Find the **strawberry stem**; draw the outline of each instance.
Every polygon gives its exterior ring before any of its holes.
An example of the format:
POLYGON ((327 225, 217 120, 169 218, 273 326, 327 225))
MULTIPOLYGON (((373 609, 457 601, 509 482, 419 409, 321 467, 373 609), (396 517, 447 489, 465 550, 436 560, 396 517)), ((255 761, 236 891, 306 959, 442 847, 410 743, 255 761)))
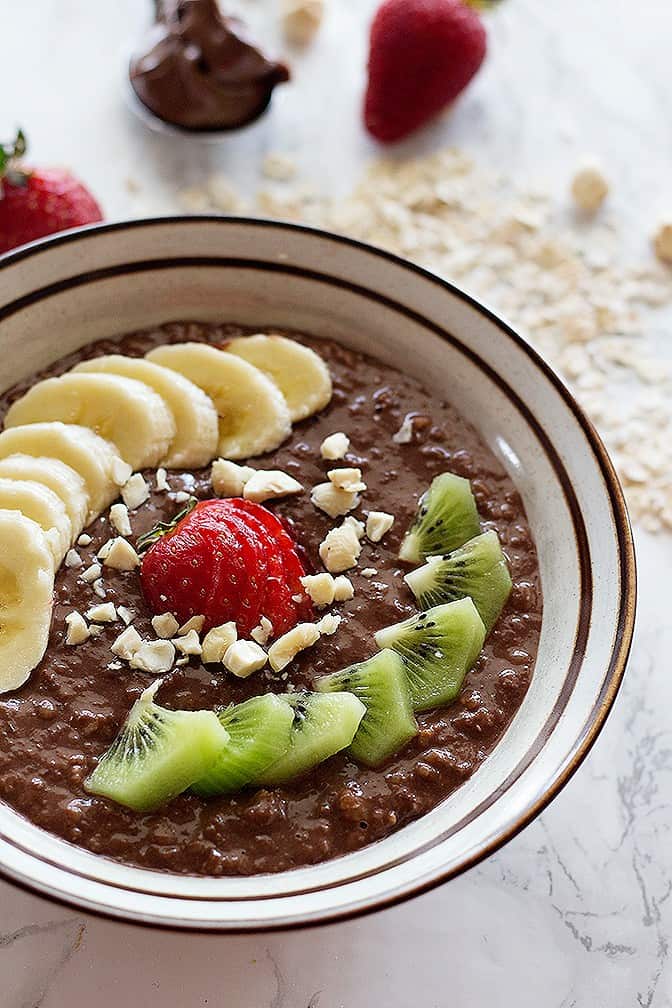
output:
POLYGON ((150 530, 138 538, 136 545, 136 549, 138 553, 143 553, 151 546, 166 534, 174 530, 177 525, 191 512, 198 502, 194 496, 190 498, 185 507, 176 514, 170 522, 159 522, 150 530))
POLYGON ((502 0, 463 0, 464 4, 478 11, 485 11, 494 7, 502 0))
POLYGON ((19 127, 15 138, 8 142, 0 142, 0 199, 3 193, 2 185, 3 179, 15 186, 23 186, 27 184, 30 173, 21 166, 20 159, 25 155, 27 148, 27 141, 24 133, 19 127))

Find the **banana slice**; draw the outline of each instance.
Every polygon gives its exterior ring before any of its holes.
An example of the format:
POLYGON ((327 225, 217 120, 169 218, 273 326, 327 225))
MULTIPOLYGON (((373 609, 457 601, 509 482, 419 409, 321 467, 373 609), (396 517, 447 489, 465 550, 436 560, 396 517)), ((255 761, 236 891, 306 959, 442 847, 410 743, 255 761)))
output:
POLYGON ((0 510, 0 693, 15 689, 21 686, 41 660, 46 650, 52 615, 54 578, 52 556, 40 526, 17 510, 0 510))
POLYGON ((72 542, 78 537, 85 525, 88 511, 88 497, 83 478, 73 468, 57 459, 45 457, 34 457, 24 454, 16 454, 0 460, 0 477, 18 480, 28 480, 40 483, 58 495, 64 504, 72 526, 72 542))
POLYGON ((119 489, 131 475, 132 469, 119 456, 115 447, 86 427, 50 422, 9 428, 0 433, 0 460, 15 454, 52 457, 60 460, 79 473, 84 482, 89 502, 87 523, 92 521, 119 495, 119 489))
POLYGON ((291 422, 287 404, 277 386, 258 369, 242 359, 206 344, 196 343, 184 343, 157 347, 146 356, 151 361, 181 373, 202 389, 212 400, 219 416, 219 432, 218 455, 230 459, 241 459, 265 453, 278 447, 291 432, 291 422))
POLYGON ((297 422, 323 409, 330 401, 332 394, 331 376, 325 362, 313 350, 283 336, 272 334, 260 334, 234 339, 224 345, 224 349, 251 363, 269 377, 279 388, 287 402, 292 422, 297 422))
POLYGON ((218 416, 212 401, 199 387, 177 372, 141 358, 134 358, 115 354, 95 358, 78 364, 72 372, 109 373, 142 381, 161 396, 172 413, 176 428, 176 432, 167 455, 160 463, 167 468, 200 468, 210 463, 217 453, 218 435, 218 416))
POLYGON ((89 427, 102 437, 113 442, 123 458, 134 470, 157 465, 166 454, 175 434, 175 422, 163 399, 144 383, 132 379, 109 374, 70 374, 40 381, 10 407, 5 420, 6 428, 46 421, 57 421, 89 427))
POLYGON ((72 526, 62 499, 54 492, 41 483, 27 480, 15 480, 7 478, 0 478, 0 510, 17 510, 38 524, 43 531, 53 558, 54 569, 58 568, 72 541, 72 526))

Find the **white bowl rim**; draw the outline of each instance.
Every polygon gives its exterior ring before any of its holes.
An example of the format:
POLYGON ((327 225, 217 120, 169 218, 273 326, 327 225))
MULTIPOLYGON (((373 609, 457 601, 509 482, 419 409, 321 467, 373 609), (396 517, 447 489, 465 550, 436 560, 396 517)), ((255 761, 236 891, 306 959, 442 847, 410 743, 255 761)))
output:
MULTIPOLYGON (((450 870, 434 872, 431 878, 394 894, 371 899, 352 910, 333 910, 307 922, 298 920, 255 927, 253 931, 268 932, 312 928, 362 916, 398 904, 432 889, 472 868, 506 844, 542 813, 578 770, 594 744, 613 706, 623 679, 633 639, 637 600, 637 569, 632 531, 622 488, 608 453, 593 424, 559 376, 523 336, 488 306, 453 283, 393 253, 353 238, 323 229, 293 222, 259 217, 201 214, 152 217, 93 224, 61 232, 29 243, 0 256, 0 269, 60 245, 108 233, 156 226, 214 224, 269 228, 302 233, 360 250, 418 275, 449 293, 483 316, 522 351, 554 387, 580 426, 602 475, 613 517, 618 549, 621 584, 618 614, 609 660, 599 694, 581 737, 575 740, 562 767, 517 817, 503 826, 495 837, 484 840, 475 852, 450 870)), ((148 921, 97 905, 86 905, 87 913, 141 927, 208 933, 221 933, 222 928, 181 925, 168 921, 148 921)), ((0 865, 0 876, 11 884, 66 906, 82 909, 82 902, 49 892, 40 884, 19 879, 0 865)), ((30 304, 40 296, 58 292, 69 281, 57 281, 0 307, 0 319, 30 304)), ((250 928, 227 928, 225 933, 250 933, 250 928)), ((552 440, 542 427, 541 433, 552 449, 552 440)), ((97 270, 87 272, 87 279, 97 279, 97 270)), ((207 261, 207 257, 196 257, 194 263, 207 261)), ((582 617, 589 619, 581 601, 582 617)))

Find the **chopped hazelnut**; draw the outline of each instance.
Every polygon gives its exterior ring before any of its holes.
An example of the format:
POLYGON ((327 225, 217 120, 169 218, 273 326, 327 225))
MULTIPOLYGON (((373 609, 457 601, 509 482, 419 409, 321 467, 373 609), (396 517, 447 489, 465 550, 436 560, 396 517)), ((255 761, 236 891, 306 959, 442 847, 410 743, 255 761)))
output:
POLYGON ((245 485, 255 472, 254 468, 239 465, 232 461, 220 458, 213 462, 211 470, 211 480, 215 493, 221 497, 238 497, 242 496, 245 485))
POLYGON ((319 548, 319 555, 327 570, 333 573, 340 573, 355 566, 362 549, 358 535, 353 526, 346 521, 340 526, 330 531, 325 538, 319 548))
POLYGON ((323 459, 333 461, 339 460, 345 457, 350 447, 350 439, 342 432, 337 432, 330 435, 323 440, 320 448, 320 452, 323 459))
POLYGON ((65 616, 65 621, 67 628, 65 643, 71 646, 77 645, 86 641, 90 635, 90 631, 85 620, 80 613, 74 611, 65 616))
POLYGON ((121 536, 128 536, 132 534, 132 530, 129 518, 128 507, 122 503, 115 503, 110 509, 110 522, 121 536))
POLYGON ((576 173, 572 182, 571 192, 575 202, 580 209, 589 213, 593 213, 597 211, 605 200, 609 190, 608 182, 597 165, 587 164, 576 173))
POLYGON ((108 602, 102 604, 96 605, 90 608, 86 614, 87 619, 94 622, 103 623, 115 622, 118 618, 116 609, 113 603, 108 602))
POLYGON ((373 511, 368 514, 366 525, 366 534, 369 540, 375 543, 379 542, 392 527, 395 520, 394 516, 388 513, 377 511, 373 511))
POLYGON ((105 566, 122 571, 132 571, 140 565, 140 559, 134 548, 127 540, 120 536, 112 541, 110 548, 107 551, 103 561, 105 566))
POLYGON ((231 644, 224 655, 223 662, 228 671, 239 678, 247 678, 253 673, 263 668, 267 661, 266 653, 255 641, 238 640, 231 644))
POLYGON ((131 667, 150 673, 159 673, 169 671, 172 667, 175 660, 175 649, 172 642, 165 640, 143 642, 130 659, 131 667))
POLYGON ((116 639, 111 646, 111 651, 115 654, 129 662, 142 645, 142 638, 136 629, 129 625, 116 639))
POLYGON ((315 624, 311 623, 300 623, 277 640, 269 649, 268 658, 273 670, 277 672, 285 668, 299 652, 315 644, 321 635, 315 624))
POLYGON ((159 638, 169 639, 175 636, 179 631, 179 624, 173 614, 166 612, 166 613, 154 616, 151 620, 152 627, 159 638))
POLYGON ((124 484, 121 491, 121 495, 125 505, 130 510, 134 510, 141 506, 148 499, 150 491, 149 487, 141 473, 135 473, 124 484))
POLYGON ((201 633, 206 618, 202 615, 194 615, 181 626, 179 627, 178 632, 181 635, 185 635, 194 630, 197 634, 201 633))
POLYGON ((348 493, 358 493, 367 489, 367 485, 363 482, 361 469, 357 468, 343 468, 339 469, 332 469, 327 474, 328 478, 335 487, 348 493))
POLYGON ((313 489, 311 495, 311 502, 318 508, 333 518, 346 514, 358 506, 360 499, 357 493, 350 493, 340 489, 329 482, 316 485, 313 489))
POLYGON ((320 607, 329 605, 334 601, 335 593, 335 584, 334 579, 330 573, 323 572, 315 575, 307 575, 301 578, 301 583, 315 606, 320 607))
POLYGON ((303 488, 299 482, 289 475, 281 471, 256 471, 246 482, 243 491, 243 497, 257 503, 262 503, 267 500, 294 494, 302 492, 303 488))
POLYGON ((206 635, 203 641, 202 648, 202 661, 205 663, 222 663, 227 651, 237 639, 237 632, 235 623, 229 621, 228 623, 212 628, 206 635))
POLYGON ((344 575, 339 575, 334 580, 334 601, 337 602, 348 601, 354 597, 354 588, 349 578, 344 575))

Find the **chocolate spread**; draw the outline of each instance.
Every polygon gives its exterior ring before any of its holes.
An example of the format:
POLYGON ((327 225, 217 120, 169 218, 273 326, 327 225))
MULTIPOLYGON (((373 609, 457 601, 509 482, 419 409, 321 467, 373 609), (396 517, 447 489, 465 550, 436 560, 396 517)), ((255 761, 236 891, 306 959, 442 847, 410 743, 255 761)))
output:
POLYGON ((150 31, 145 50, 132 58, 130 65, 131 84, 140 101, 161 120, 189 130, 226 130, 240 127, 258 118, 268 107, 274 87, 289 79, 288 67, 267 58, 247 36, 245 27, 240 21, 222 14, 216 0, 162 0, 157 6, 156 22, 150 31))
MULTIPOLYGON (((255 694, 309 688, 313 679, 371 656, 373 632, 418 611, 397 556, 401 538, 415 512, 418 498, 437 474, 448 469, 471 480, 484 529, 496 528, 510 565, 514 586, 509 600, 453 705, 418 715, 419 735, 380 768, 369 770, 341 753, 292 784, 205 800, 186 793, 151 814, 139 814, 86 792, 83 783, 111 742, 151 677, 116 660, 109 649, 123 625, 105 624, 101 635, 73 648, 65 645, 65 616, 74 610, 82 613, 99 600, 74 568, 62 567, 57 576, 53 622, 48 652, 23 689, 0 697, 0 798, 38 825, 93 852, 140 867, 200 875, 245 875, 278 871, 325 860, 358 849, 390 833, 435 807, 477 770, 499 740, 523 700, 533 672, 541 623, 542 602, 536 551, 519 494, 495 457, 449 403, 428 395, 415 380, 379 362, 329 342, 286 333, 314 348, 329 365, 334 384, 333 401, 319 414, 295 425, 291 437, 274 452, 251 462, 260 468, 282 469, 309 487, 324 480, 330 464, 319 456, 322 439, 338 430, 351 437, 351 464, 361 467, 368 487, 363 507, 395 514, 395 525, 379 544, 365 543, 358 567, 348 573, 355 588, 355 598, 335 607, 344 618, 337 632, 299 655, 283 673, 266 671, 242 680, 193 659, 167 676, 156 702, 172 708, 201 709, 239 702, 255 694), (412 442, 398 445, 392 438, 409 412, 415 414, 412 442), (360 572, 368 566, 377 572, 369 579, 360 572)), ((82 359, 114 351, 138 357, 157 344, 197 340, 217 344, 246 333, 238 326, 177 323, 88 346, 48 368, 47 375, 61 374, 82 359)), ((266 504, 289 526, 310 571, 322 569, 317 548, 334 522, 310 503, 308 493, 266 504)), ((154 637, 138 574, 105 569, 106 600, 130 608, 142 638, 154 637)), ((155 472, 145 474, 154 491, 147 503, 132 513, 133 543, 160 520, 170 520, 183 505, 156 489, 155 472)), ((170 488, 203 498, 213 496, 209 471, 169 473, 170 488)), ((111 534, 107 513, 90 526, 91 544, 78 550, 86 567, 111 534)), ((39 374, 0 399, 0 417, 9 405, 39 374)))

